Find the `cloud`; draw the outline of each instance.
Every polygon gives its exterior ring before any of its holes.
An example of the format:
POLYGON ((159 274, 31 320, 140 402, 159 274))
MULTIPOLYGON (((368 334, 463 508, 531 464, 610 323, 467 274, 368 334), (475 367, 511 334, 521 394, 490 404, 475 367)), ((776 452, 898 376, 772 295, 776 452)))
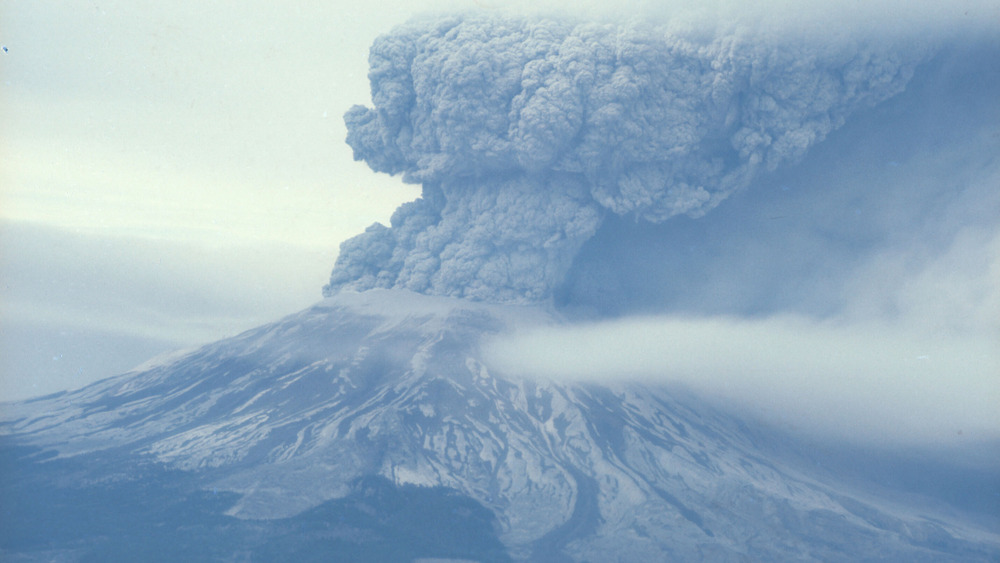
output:
POLYGON ((656 226, 609 219, 580 252, 555 303, 577 324, 534 328, 501 337, 487 346, 489 363, 501 373, 580 382, 635 381, 679 387, 794 432, 843 441, 885 445, 969 446, 982 453, 1000 437, 1000 291, 1000 106, 992 93, 1000 86, 996 41, 972 45, 953 44, 917 72, 906 92, 863 114, 831 134, 799 163, 763 176, 700 219, 678 218, 656 226))
POLYGON ((751 26, 720 24, 682 28, 636 24, 599 24, 562 20, 469 16, 415 21, 376 40, 370 55, 373 109, 355 105, 345 116, 351 148, 374 169, 423 185, 423 199, 399 208, 389 229, 375 227, 344 245, 326 291, 390 287, 497 302, 533 302, 549 300, 582 244, 595 234, 608 213, 657 223, 681 215, 701 217, 762 173, 801 159, 808 149, 841 126, 851 114, 901 92, 927 50, 878 38, 787 39, 751 26))
POLYGON ((238 333, 314 303, 315 289, 324 278, 323 263, 331 253, 328 249, 284 243, 223 240, 193 242, 125 235, 119 230, 99 234, 55 229, 46 225, 0 220, 0 398, 11 400, 76 387, 123 372, 157 353, 193 346, 238 333))
MULTIPOLYGON (((775 178, 772 194, 742 198, 718 214, 647 238, 618 232, 601 236, 601 245, 625 244, 635 256, 623 258, 602 247, 583 250, 588 267, 574 269, 576 288, 566 299, 563 311, 589 307, 625 317, 537 328, 500 337, 487 346, 487 362, 501 373, 581 383, 627 381, 676 386, 795 433, 862 444, 961 446, 996 442, 1000 434, 1000 276, 1000 194, 995 190, 1000 177, 997 116, 970 102, 962 109, 979 117, 981 128, 962 125, 944 135, 932 119, 934 155, 912 137, 920 128, 897 129, 880 120, 844 131, 826 150, 809 157, 798 170, 775 178), (915 144, 890 155, 875 153, 855 136, 867 136, 876 147, 905 137, 915 144), (801 201, 781 189, 783 182, 811 179, 815 189, 800 189, 801 201), (845 171, 833 182, 822 182, 817 171, 845 171), (873 172, 866 157, 886 160, 881 172, 873 172), (758 216, 749 222, 733 219, 738 214, 758 216), (780 210, 787 219, 770 219, 780 210), (615 308, 617 298, 631 300, 615 308)), ((900 120, 921 113, 904 99, 900 120)), ((954 113, 944 118, 958 125, 962 120, 954 113)))
POLYGON ((780 427, 800 433, 855 442, 880 444, 925 443, 951 444, 1000 439, 1000 415, 995 407, 1000 401, 1000 330, 959 335, 927 332, 896 324, 819 322, 801 317, 782 316, 763 319, 650 317, 621 319, 592 324, 541 328, 499 338, 487 346, 488 363, 502 373, 582 383, 589 382, 634 381, 682 387, 780 427))

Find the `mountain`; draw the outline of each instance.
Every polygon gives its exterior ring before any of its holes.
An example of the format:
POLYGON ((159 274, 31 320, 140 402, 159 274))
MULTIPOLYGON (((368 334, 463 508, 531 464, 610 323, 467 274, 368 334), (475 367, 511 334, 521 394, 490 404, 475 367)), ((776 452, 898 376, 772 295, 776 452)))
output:
POLYGON ((560 384, 493 372, 481 353, 484 339, 514 328, 561 322, 544 308, 491 305, 395 290, 373 290, 363 293, 343 292, 302 312, 248 332, 75 391, 4 406, 5 462, 13 479, 4 486, 4 554, 14 560, 83 560, 108 556, 206 559, 411 560, 421 557, 540 561, 695 560, 987 560, 1000 554, 1000 536, 953 509, 928 513, 930 502, 878 497, 863 488, 837 481, 782 449, 779 435, 752 428, 679 390, 633 385, 560 384), (50 538, 51 525, 63 531, 50 538))
POLYGON ((422 185, 422 196, 342 246, 321 303, 284 319, 69 392, 3 405, 0 420, 0 554, 11 561, 935 561, 1000 560, 1000 489, 990 371, 999 359, 988 340, 999 333, 1000 179, 1000 44, 980 27, 958 39, 948 25, 864 26, 806 34, 785 22, 636 25, 484 16, 416 20, 377 40, 370 54, 373 108, 357 106, 347 112, 348 143, 370 167, 422 185), (702 392, 729 384, 754 402, 837 431, 843 444, 764 421, 702 392), (659 318, 671 321, 674 332, 579 341, 558 349, 529 335, 572 330, 589 323, 654 330, 659 318), (642 367, 626 356, 665 346, 672 335, 687 344, 642 367), (886 446, 899 419, 902 432, 926 449, 886 446), (595 358, 615 343, 623 347, 595 369, 572 357, 595 358), (649 314, 650 323, 606 322, 649 314), (562 360, 584 374, 549 368, 562 360))

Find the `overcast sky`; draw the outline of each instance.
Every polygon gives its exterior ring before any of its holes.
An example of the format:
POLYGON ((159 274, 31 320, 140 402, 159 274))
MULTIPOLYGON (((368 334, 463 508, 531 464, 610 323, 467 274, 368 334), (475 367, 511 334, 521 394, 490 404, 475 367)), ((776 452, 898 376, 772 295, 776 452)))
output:
MULTIPOLYGON (((416 2, 175 2, 153 5, 91 0, 62 2, 10 1, 0 4, 0 130, 0 321, 0 398, 16 399, 75 386, 125 370, 154 354, 216 339, 295 311, 317 300, 342 242, 375 221, 385 222, 399 203, 415 198, 420 191, 353 161, 341 115, 352 105, 369 103, 367 52, 373 38, 421 12, 461 9, 493 10, 513 3, 484 0, 416 2)), ((884 2, 857 10, 813 2, 814 23, 828 20, 828 9, 857 23, 890 14, 906 23, 912 3, 884 2)), ((948 3, 945 16, 997 18, 995 2, 948 3)), ((662 16, 668 3, 638 0, 604 9, 662 16)), ((781 14, 790 2, 771 2, 767 13, 781 14)), ((739 3, 718 1, 711 8, 723 12, 739 3)), ((938 9, 928 2, 921 15, 924 21, 938 9)))
POLYGON ((0 54, 2 142, 0 208, 3 326, 0 342, 1 396, 11 398, 52 390, 125 369, 151 352, 208 341, 296 310, 318 299, 341 242, 374 221, 385 221, 399 203, 417 196, 418 190, 353 162, 341 116, 350 105, 368 101, 367 50, 374 37, 414 12, 406 3, 325 2, 286 4, 263 2, 172 2, 159 5, 101 1, 55 2, 13 1, 0 4, 0 54))

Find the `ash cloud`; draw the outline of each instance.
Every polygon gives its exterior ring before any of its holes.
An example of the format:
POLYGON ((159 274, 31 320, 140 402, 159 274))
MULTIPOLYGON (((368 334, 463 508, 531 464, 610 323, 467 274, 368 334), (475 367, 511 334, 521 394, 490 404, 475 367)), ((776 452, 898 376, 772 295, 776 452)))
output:
POLYGON ((422 184, 422 197, 397 209, 389 227, 377 224, 344 244, 324 295, 347 289, 395 288, 485 301, 522 303, 547 301, 563 281, 582 245, 595 234, 610 214, 640 221, 662 222, 679 215, 699 218, 763 173, 797 160, 860 109, 872 106, 902 91, 926 49, 902 48, 888 40, 784 38, 761 29, 729 25, 671 27, 469 16, 410 23, 375 41, 370 56, 373 109, 355 105, 345 116, 350 147, 375 171, 403 175, 404 181, 422 184))
POLYGON ((680 387, 795 434, 867 446, 921 448, 956 462, 982 464, 996 475, 1000 419, 1000 268, 1000 101, 1000 36, 954 39, 917 72, 902 94, 854 118, 801 161, 757 182, 698 221, 680 218, 655 226, 610 220, 582 249, 556 302, 564 316, 574 308, 595 309, 587 321, 527 329, 500 336, 485 347, 489 366, 499 372, 578 382, 640 381, 680 387))

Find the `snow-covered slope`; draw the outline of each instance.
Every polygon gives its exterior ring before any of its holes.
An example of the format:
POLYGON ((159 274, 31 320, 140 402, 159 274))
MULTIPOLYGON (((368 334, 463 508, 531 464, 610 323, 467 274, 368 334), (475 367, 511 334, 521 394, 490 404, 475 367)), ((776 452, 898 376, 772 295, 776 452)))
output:
POLYGON ((1000 554, 1000 536, 938 516, 930 517, 808 474, 768 453, 767 437, 679 392, 629 385, 567 385, 495 373, 485 364, 479 349, 484 337, 521 325, 560 322, 542 309, 480 304, 395 290, 374 290, 363 293, 342 293, 283 320, 77 391, 4 407, 3 432, 18 443, 56 451, 61 457, 103 453, 127 468, 132 460, 151 459, 191 474, 204 489, 239 494, 228 514, 251 519, 286 518, 348 493, 358 478, 379 474, 397 485, 446 486, 472 498, 496 515, 501 538, 515 559, 616 561, 621 560, 860 560, 868 557, 933 561, 990 558, 1000 554))

